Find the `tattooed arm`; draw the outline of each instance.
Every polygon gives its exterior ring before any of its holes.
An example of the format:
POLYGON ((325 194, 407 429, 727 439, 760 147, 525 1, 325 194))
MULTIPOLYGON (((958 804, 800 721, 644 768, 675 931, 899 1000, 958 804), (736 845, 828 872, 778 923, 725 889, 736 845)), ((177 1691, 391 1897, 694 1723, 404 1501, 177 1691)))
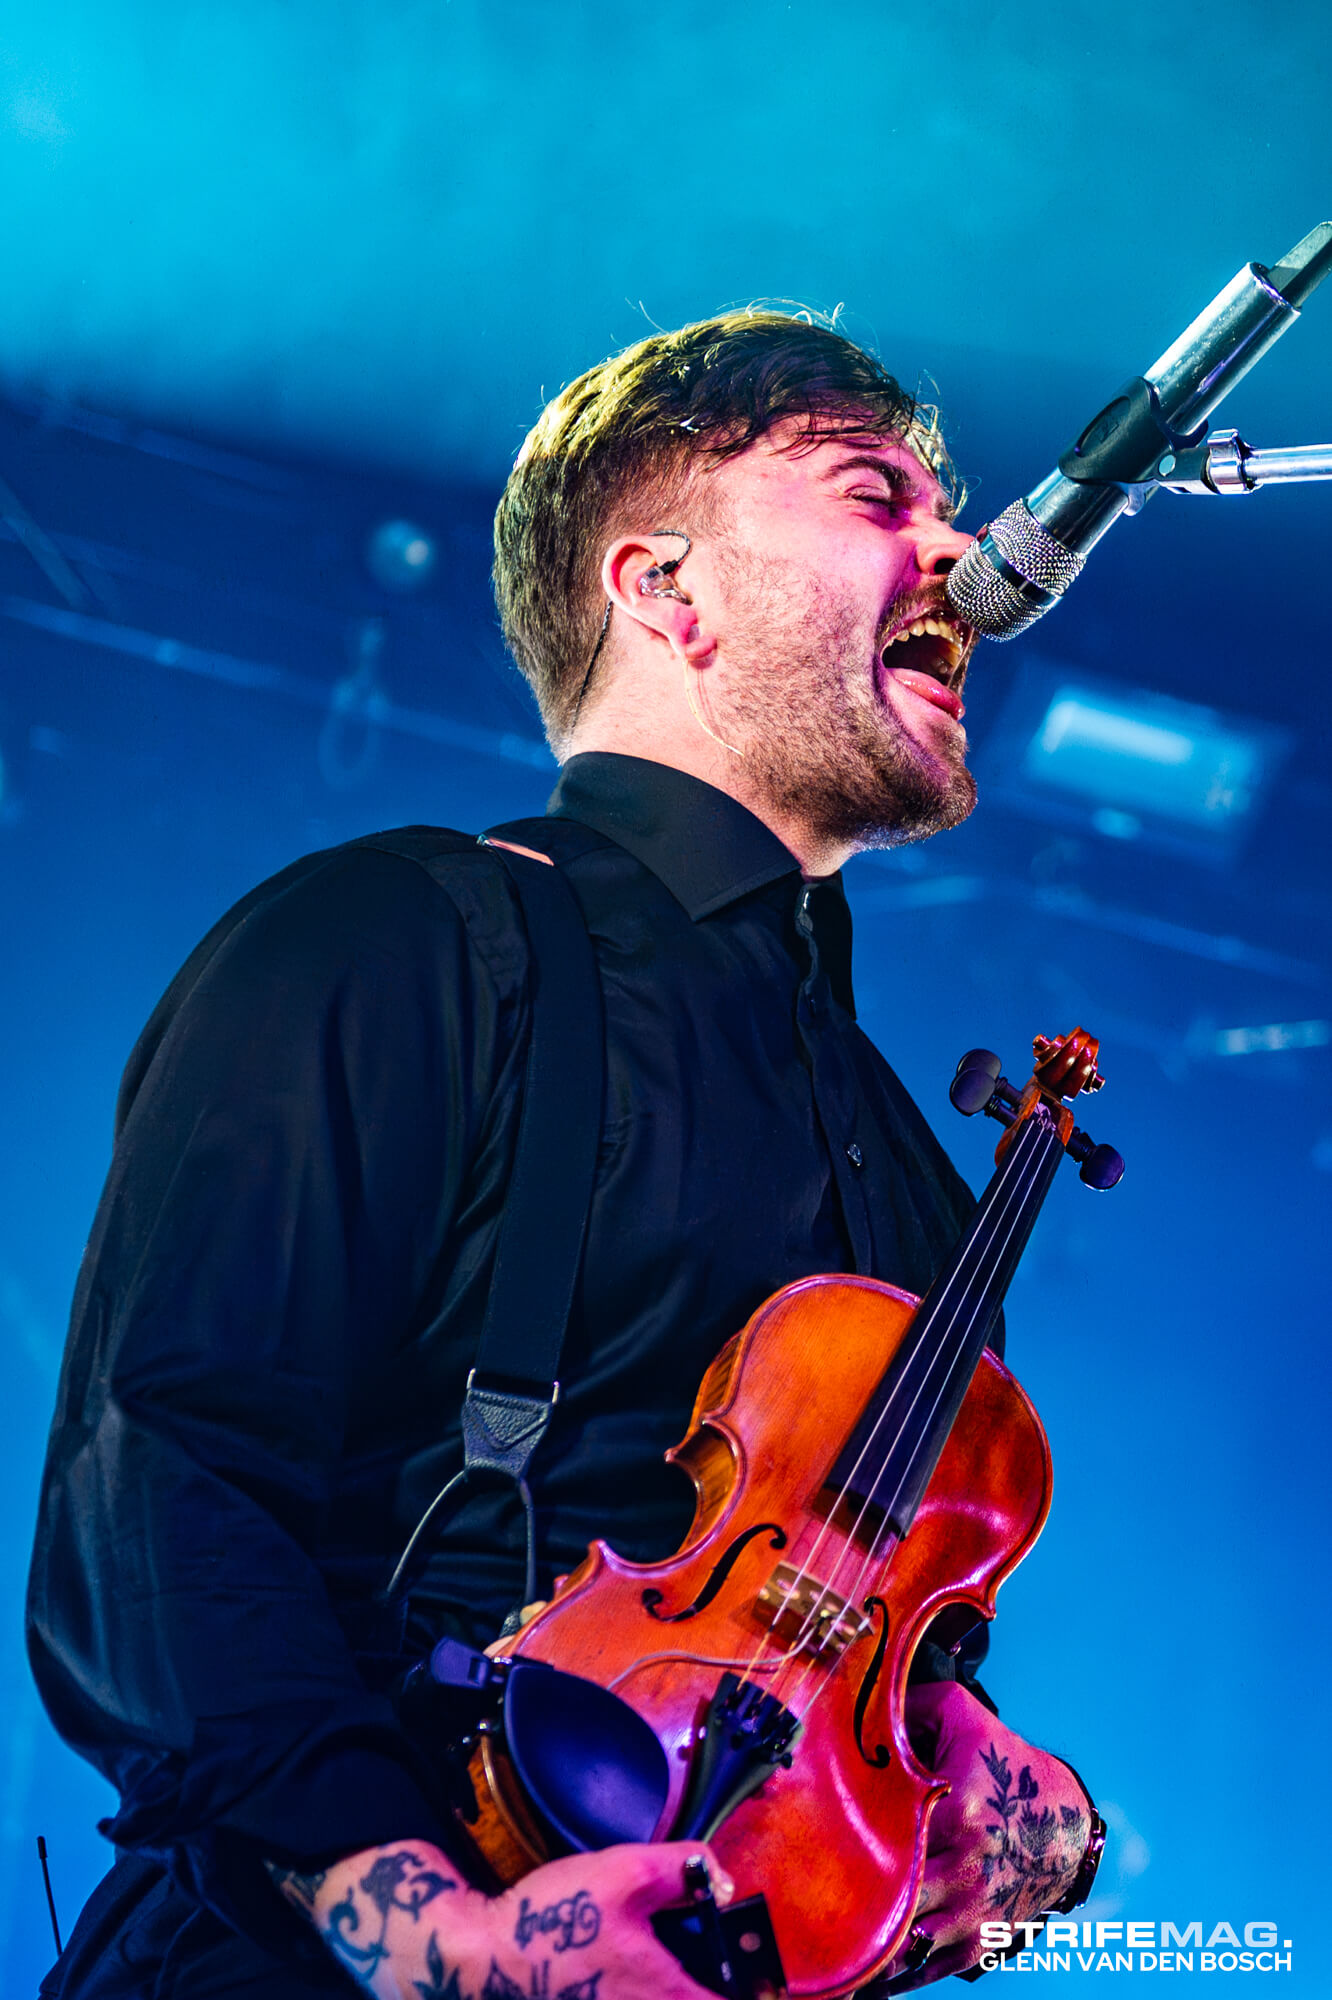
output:
POLYGON ((441 1851, 425 1842, 406 1841, 364 1851, 311 1875, 267 1863, 270 1876, 289 1902, 312 1922, 333 1955, 376 2000, 709 2000, 654 1936, 651 1913, 682 1900, 684 1860, 701 1851, 709 1857, 717 1900, 728 1901, 733 1889, 712 1855, 695 1843, 625 1846, 551 1862, 529 1874, 516 1888, 492 1899, 469 1887, 441 1851))
MULTIPOLYGON (((980 1924, 989 1919, 1006 1919, 1014 1927, 1050 1909, 1070 1888, 1081 1866, 1091 1831, 1089 1801, 1074 1775, 1062 1761, 1025 1743, 958 1683, 935 1683, 908 1689, 906 1708, 908 1732, 921 1760, 950 1780, 951 1792, 937 1805, 930 1824, 924 1880, 913 1923, 933 1944, 932 1954, 910 1985, 923 1985, 974 1965, 981 1955, 980 1924)), ((905 1980, 892 1991, 910 1990, 905 1980)))

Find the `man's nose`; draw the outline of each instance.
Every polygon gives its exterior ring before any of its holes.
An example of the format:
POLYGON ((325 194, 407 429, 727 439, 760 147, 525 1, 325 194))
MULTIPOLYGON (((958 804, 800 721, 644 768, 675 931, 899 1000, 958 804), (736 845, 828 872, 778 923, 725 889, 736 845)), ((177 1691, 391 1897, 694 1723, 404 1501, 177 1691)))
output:
POLYGON ((936 520, 929 523, 917 542, 917 564, 924 576, 942 577, 947 575, 975 540, 975 536, 958 530, 949 522, 936 520))

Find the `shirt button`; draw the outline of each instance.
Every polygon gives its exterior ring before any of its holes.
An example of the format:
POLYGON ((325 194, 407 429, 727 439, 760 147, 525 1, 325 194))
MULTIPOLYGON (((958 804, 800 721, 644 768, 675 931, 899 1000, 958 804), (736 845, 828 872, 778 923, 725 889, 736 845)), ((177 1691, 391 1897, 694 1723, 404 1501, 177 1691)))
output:
POLYGON ((862 1150, 858 1144, 853 1142, 845 1148, 846 1157, 852 1166, 858 1169, 863 1166, 864 1158, 862 1150))

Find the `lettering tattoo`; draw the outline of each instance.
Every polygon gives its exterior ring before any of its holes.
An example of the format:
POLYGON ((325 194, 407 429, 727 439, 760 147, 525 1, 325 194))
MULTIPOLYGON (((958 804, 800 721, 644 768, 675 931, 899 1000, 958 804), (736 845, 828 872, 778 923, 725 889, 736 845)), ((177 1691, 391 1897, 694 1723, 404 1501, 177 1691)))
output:
POLYGON ((1023 1765, 1015 1786, 1007 1759, 999 1756, 992 1741, 988 1750, 979 1753, 995 1785, 986 1802, 999 1817, 984 1830, 994 1845, 983 1856, 984 1879, 989 1887, 989 1903, 1014 1923, 1048 1909, 1064 1892, 1080 1864, 1091 1828, 1086 1813, 1062 1804, 1057 1813, 1047 1805, 1037 1806, 1040 1787, 1029 1766, 1023 1765))
POLYGON ((525 1951, 535 1936, 550 1937, 554 1951, 563 1952, 589 1945, 597 1938, 600 1928, 600 1911, 587 1890, 580 1889, 572 1896, 538 1910, 523 1897, 515 1930, 515 1941, 525 1951))

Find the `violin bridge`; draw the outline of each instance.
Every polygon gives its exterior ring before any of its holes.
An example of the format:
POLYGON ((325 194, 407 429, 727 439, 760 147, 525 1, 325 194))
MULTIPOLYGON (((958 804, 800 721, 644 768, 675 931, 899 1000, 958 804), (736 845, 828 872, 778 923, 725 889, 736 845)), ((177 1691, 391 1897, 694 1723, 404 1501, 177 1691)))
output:
POLYGON ((816 1577, 802 1576, 793 1565, 778 1564, 756 1600, 757 1618, 780 1640, 812 1655, 838 1657, 847 1646, 873 1629, 873 1621, 860 1612, 849 1600, 825 1586, 816 1577))

